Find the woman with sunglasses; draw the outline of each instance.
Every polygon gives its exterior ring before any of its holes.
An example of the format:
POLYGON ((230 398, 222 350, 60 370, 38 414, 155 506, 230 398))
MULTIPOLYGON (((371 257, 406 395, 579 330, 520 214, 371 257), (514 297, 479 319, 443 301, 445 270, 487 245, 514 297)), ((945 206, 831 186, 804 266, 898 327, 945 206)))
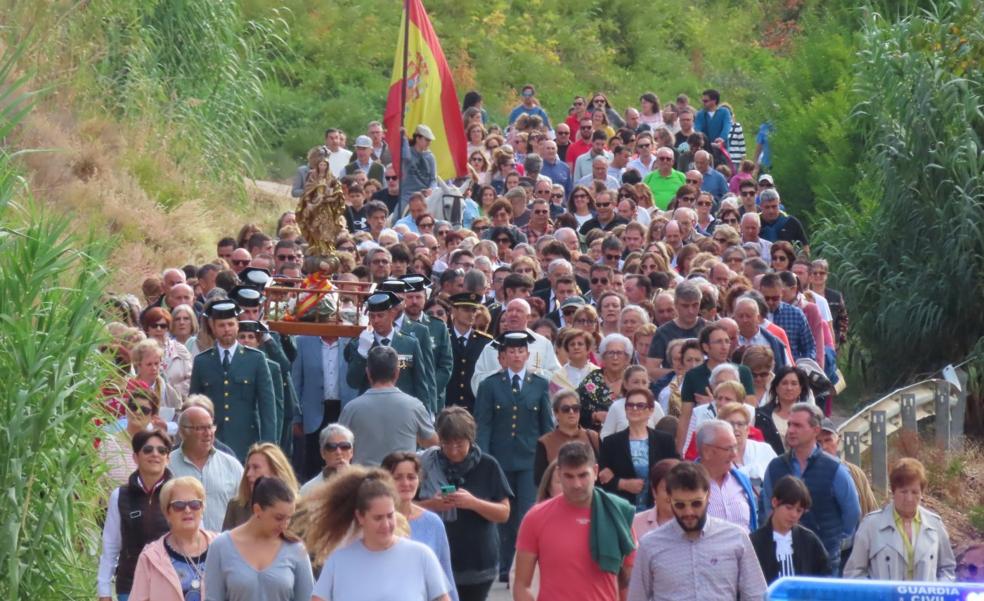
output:
POLYGON ((216 534, 204 529, 201 525, 205 502, 205 490, 198 478, 187 476, 170 480, 161 488, 160 503, 169 528, 168 533, 146 546, 139 556, 129 601, 186 601, 190 599, 199 599, 204 587, 206 551, 216 534))
POLYGON ((584 442, 592 448, 596 455, 599 451, 600 439, 597 432, 582 428, 579 422, 580 414, 580 402, 578 394, 574 391, 569 389, 561 389, 552 396, 552 407, 556 424, 556 429, 540 437, 537 442, 535 454, 533 475, 535 484, 539 485, 544 474, 549 464, 556 460, 560 447, 569 442, 576 441, 584 442))
POLYGON ((145 311, 141 318, 141 326, 148 338, 155 340, 163 350, 161 362, 161 369, 164 378, 182 397, 187 396, 189 391, 193 360, 191 354, 185 346, 170 336, 172 317, 169 311, 162 307, 151 307, 145 311))
POLYGON ((153 391, 139 386, 130 386, 125 396, 124 408, 125 412, 125 427, 100 439, 99 450, 100 457, 107 463, 108 469, 107 476, 113 484, 118 486, 126 484, 130 476, 137 467, 132 447, 132 439, 138 433, 152 428, 167 432, 167 424, 158 416, 159 408, 159 399, 153 391))
POLYGON ((103 530, 103 547, 97 575, 97 588, 100 601, 111 601, 114 577, 117 600, 127 601, 133 585, 136 566, 140 554, 146 544, 163 536, 169 529, 161 509, 160 500, 161 487, 173 476, 168 469, 169 458, 172 442, 169 436, 161 430, 142 430, 134 435, 131 446, 137 468, 130 476, 127 483, 117 488, 111 493, 107 507, 107 515, 103 530))
MULTIPOLYGON (((615 109, 611 107, 606 95, 602 93, 597 93, 592 96, 592 100, 588 108, 588 110, 593 116, 595 112, 602 112, 605 116, 606 125, 610 124, 612 127, 621 128, 625 126, 625 122, 615 109)), ((608 137, 614 136, 614 130, 608 137)))
POLYGON ((641 388, 628 391, 625 395, 625 408, 629 427, 602 440, 598 461, 600 470, 598 480, 606 491, 616 494, 630 502, 639 512, 651 508, 653 504, 649 489, 648 477, 653 465, 664 459, 679 459, 672 435, 648 427, 649 420, 655 407, 655 399, 650 389, 641 388))
POLYGON ((250 502, 257 481, 262 477, 275 477, 283 482, 297 495, 299 490, 299 486, 290 463, 279 447, 271 443, 257 443, 250 448, 247 455, 237 497, 231 500, 228 505, 222 527, 223 531, 229 530, 247 522, 253 514, 250 502))
POLYGON ((582 185, 578 185, 573 188, 568 200, 568 209, 577 221, 578 228, 588 221, 595 217, 594 200, 590 189, 582 185))

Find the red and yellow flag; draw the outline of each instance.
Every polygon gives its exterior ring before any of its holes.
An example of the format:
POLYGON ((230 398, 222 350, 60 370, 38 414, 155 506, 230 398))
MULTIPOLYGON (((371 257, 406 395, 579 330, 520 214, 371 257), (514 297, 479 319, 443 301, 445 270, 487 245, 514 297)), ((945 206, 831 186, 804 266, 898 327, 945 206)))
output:
POLYGON ((445 179, 467 175, 467 144, 464 132, 460 106, 449 67, 435 32, 421 0, 406 0, 404 10, 409 12, 409 20, 405 13, 397 45, 392 78, 383 122, 388 131, 387 138, 392 154, 394 167, 400 171, 400 117, 403 80, 404 40, 408 38, 406 102, 404 124, 407 134, 411 135, 419 123, 429 126, 436 138, 429 147, 436 159, 438 176, 445 179))

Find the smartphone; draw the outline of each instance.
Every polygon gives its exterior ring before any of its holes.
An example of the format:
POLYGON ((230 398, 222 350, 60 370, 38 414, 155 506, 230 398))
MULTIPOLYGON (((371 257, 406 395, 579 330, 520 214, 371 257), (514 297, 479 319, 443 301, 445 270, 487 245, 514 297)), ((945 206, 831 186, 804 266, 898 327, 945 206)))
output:
POLYGON ((458 488, 454 485, 447 484, 449 485, 442 485, 440 488, 440 492, 442 496, 446 496, 455 492, 458 488))

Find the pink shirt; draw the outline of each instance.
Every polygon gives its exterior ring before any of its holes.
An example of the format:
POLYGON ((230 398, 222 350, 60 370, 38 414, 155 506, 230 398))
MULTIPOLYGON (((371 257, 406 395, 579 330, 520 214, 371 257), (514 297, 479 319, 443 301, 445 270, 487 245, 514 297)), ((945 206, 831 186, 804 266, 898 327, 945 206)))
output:
MULTIPOLYGON (((619 597, 616 575, 602 571, 590 556, 589 539, 591 509, 571 506, 562 495, 536 505, 527 513, 520 526, 517 542, 517 550, 531 553, 537 556, 540 578, 540 589, 537 599, 543 601, 574 599, 581 601, 616 601, 619 597)), ((631 567, 635 555, 634 551, 623 563, 631 567)))
POLYGON ((710 490, 707 513, 710 516, 725 520, 740 527, 747 533, 750 529, 750 506, 744 490, 739 481, 728 472, 720 486, 714 478, 710 479, 710 490))

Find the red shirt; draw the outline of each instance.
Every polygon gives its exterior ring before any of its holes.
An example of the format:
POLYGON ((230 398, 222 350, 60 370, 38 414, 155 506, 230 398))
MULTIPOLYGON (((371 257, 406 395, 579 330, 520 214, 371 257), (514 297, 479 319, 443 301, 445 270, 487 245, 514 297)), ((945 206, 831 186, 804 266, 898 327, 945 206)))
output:
MULTIPOLYGON (((591 557, 589 545, 591 508, 579 508, 570 504, 561 495, 535 505, 525 516, 520 526, 516 549, 536 555, 539 568, 540 584, 538 601, 568 600, 587 601, 615 601, 619 599, 617 575, 602 571, 591 557)), ((635 556, 635 551, 624 560, 624 566, 631 567, 635 556)))
POLYGON ((572 169, 575 162, 579 156, 591 150, 592 146, 591 140, 585 141, 579 137, 573 142, 572 142, 568 148, 566 156, 566 161, 572 169))

